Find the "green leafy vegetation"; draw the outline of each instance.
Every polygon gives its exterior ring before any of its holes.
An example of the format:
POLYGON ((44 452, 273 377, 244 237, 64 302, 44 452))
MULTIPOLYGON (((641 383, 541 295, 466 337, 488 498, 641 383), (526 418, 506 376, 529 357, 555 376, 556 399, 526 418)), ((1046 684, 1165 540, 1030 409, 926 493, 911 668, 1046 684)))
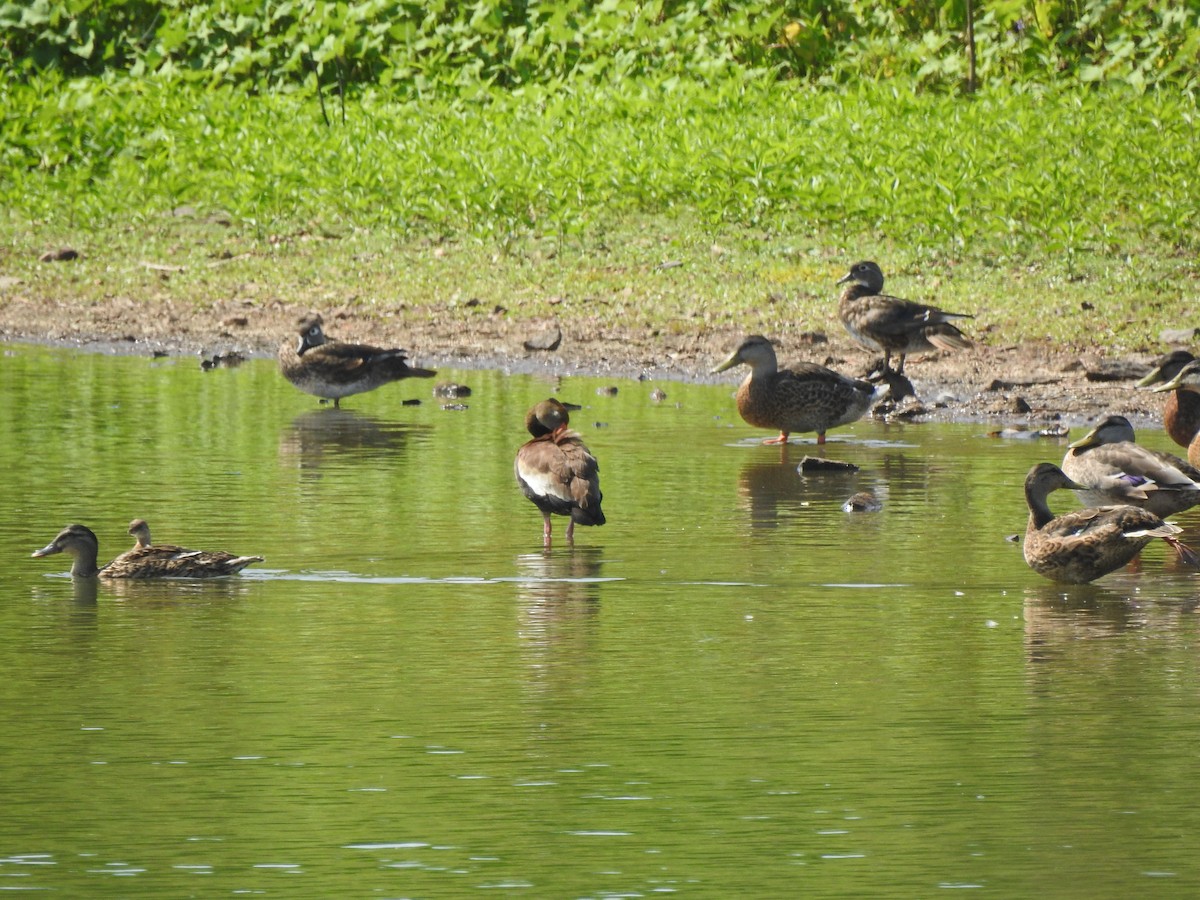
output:
MULTIPOLYGON (((916 269, 978 278, 968 309, 986 305, 1025 333, 1070 332, 1071 315, 1020 316, 1044 294, 1041 272, 1066 296, 1090 303, 1099 281, 1120 297, 1120 312, 1106 320, 1112 341, 1145 342, 1165 324, 1183 323, 1189 296, 1161 285, 1190 283, 1199 244, 1195 83, 1200 8, 1140 2, 984 2, 974 7, 978 91, 965 96, 965 4, 659 2, 414 4, 383 2, 58 3, 36 0, 0 6, 0 186, 0 257, 9 271, 28 274, 43 249, 73 243, 120 253, 185 259, 252 255, 293 296, 326 254, 344 271, 370 258, 406 287, 373 282, 363 296, 395 299, 408 310, 476 293, 520 296, 518 315, 545 314, 547 297, 624 291, 624 274, 685 257, 688 275, 662 277, 641 301, 650 325, 672 331, 697 314, 777 326, 788 313, 763 309, 764 297, 800 295, 815 310, 827 307, 829 270, 853 257, 878 256, 889 273, 916 269)), ((121 293, 144 283, 112 264, 89 281, 35 280, 78 296, 121 293)), ((203 303, 206 291, 237 289, 214 273, 210 279, 175 278, 203 303)), ((633 301, 602 312, 619 323, 633 301)))

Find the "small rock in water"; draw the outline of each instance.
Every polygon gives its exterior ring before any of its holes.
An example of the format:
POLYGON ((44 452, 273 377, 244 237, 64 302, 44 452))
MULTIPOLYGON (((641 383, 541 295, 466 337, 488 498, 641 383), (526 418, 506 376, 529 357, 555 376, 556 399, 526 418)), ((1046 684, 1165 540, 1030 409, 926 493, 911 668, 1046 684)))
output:
POLYGON ((846 512, 872 512, 882 510, 882 504, 870 491, 862 491, 854 494, 844 503, 842 509, 846 512))
POLYGON ((596 394, 599 396, 616 396, 618 393, 618 388, 615 386, 601 386, 596 389, 596 394))
POLYGON ((805 455, 801 460, 797 467, 798 472, 802 473, 822 471, 833 472, 853 472, 858 471, 859 467, 851 463, 842 461, 810 456, 805 455))
POLYGON ((421 405, 421 400, 417 398, 410 398, 402 401, 402 406, 417 406, 421 405))
POLYGON ((650 392, 650 399, 657 404, 663 401, 667 398, 666 392, 658 388, 656 388, 650 392))

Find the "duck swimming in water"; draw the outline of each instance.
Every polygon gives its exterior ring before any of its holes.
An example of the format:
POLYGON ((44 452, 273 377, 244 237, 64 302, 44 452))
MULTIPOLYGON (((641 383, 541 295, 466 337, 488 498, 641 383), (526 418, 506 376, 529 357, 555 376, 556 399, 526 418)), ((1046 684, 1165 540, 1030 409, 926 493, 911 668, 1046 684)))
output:
MULTIPOLYGON (((203 578, 233 575, 252 563, 264 561, 262 556, 238 556, 220 551, 196 551, 170 546, 143 545, 140 535, 136 546, 117 557, 103 567, 97 566, 98 542, 95 533, 84 525, 72 524, 63 529, 50 544, 32 554, 36 558, 65 552, 74 558, 70 574, 77 577, 128 578, 203 578)), ((149 535, 147 527, 145 538, 148 545, 149 535)))
POLYGON ((1078 584, 1090 582, 1127 564, 1148 544, 1156 538, 1165 540, 1189 566, 1200 564, 1200 557, 1175 537, 1182 529, 1141 508, 1127 505, 1085 509, 1055 517, 1048 507, 1047 498, 1052 491, 1059 489, 1081 490, 1082 486, 1073 481, 1058 467, 1048 462, 1032 467, 1025 480, 1025 493, 1029 514, 1023 549, 1024 560, 1034 571, 1053 581, 1078 584))

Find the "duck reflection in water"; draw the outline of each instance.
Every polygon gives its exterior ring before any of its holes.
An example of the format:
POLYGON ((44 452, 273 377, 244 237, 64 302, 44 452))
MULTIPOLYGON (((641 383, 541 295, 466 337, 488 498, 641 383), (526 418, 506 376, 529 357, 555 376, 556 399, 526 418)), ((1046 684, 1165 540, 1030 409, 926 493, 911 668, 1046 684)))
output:
POLYGON ((518 628, 524 661, 530 676, 531 686, 540 694, 560 685, 560 679, 578 679, 586 676, 587 667, 582 665, 593 651, 602 587, 603 547, 589 546, 560 551, 547 551, 521 555, 516 558, 518 577, 518 628))
POLYGON ((289 428, 280 433, 280 456, 293 461, 298 469, 319 469, 324 463, 334 460, 341 462, 358 459, 383 459, 403 456, 409 436, 420 430, 419 426, 388 421, 354 410, 337 407, 311 409, 296 417, 289 428))

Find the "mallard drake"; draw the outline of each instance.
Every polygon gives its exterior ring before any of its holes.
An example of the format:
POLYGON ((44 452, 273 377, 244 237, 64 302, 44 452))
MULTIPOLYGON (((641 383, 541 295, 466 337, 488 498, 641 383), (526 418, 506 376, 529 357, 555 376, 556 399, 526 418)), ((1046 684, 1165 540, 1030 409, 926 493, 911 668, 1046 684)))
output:
POLYGON ((1084 437, 1070 444, 1061 467, 1068 477, 1085 488, 1078 495, 1085 506, 1098 506, 1127 504, 1144 508, 1163 518, 1200 504, 1200 471, 1178 457, 1137 445, 1133 427, 1125 416, 1111 415, 1103 419, 1084 437))
MULTIPOLYGON (((1156 392, 1174 391, 1177 397, 1186 394, 1190 397, 1194 395, 1200 395, 1200 360, 1194 360, 1187 363, 1169 380, 1152 388, 1156 392)), ((1192 466, 1200 470, 1200 427, 1187 442, 1187 457, 1192 466)))
MULTIPOLYGON (((202 578, 224 576, 235 574, 253 562, 263 562, 262 556, 237 556, 221 551, 212 552, 187 550, 178 547, 149 545, 148 527, 144 534, 138 533, 136 546, 117 557, 101 568, 97 565, 98 541, 94 533, 84 525, 72 524, 63 529, 49 545, 31 554, 35 558, 66 552, 74 558, 70 574, 79 577, 128 578, 202 578)), ((135 533, 131 524, 130 533, 135 533)))
POLYGON ((836 283, 846 285, 840 296, 838 312, 843 324, 854 340, 868 349, 884 353, 884 370, 889 368, 892 354, 899 354, 898 373, 903 373, 906 356, 911 353, 939 350, 953 350, 970 348, 970 341, 949 320, 974 317, 968 314, 950 313, 935 307, 882 294, 885 276, 874 261, 861 261, 853 264, 847 274, 836 283))
POLYGON ((436 375, 436 371, 411 367, 407 363, 407 351, 402 349, 383 349, 367 345, 340 342, 327 337, 323 330, 323 320, 319 314, 309 313, 297 320, 298 341, 285 341, 278 350, 279 370, 293 385, 305 392, 333 402, 338 407, 341 398, 375 389, 385 384, 410 377, 428 378, 436 375))
POLYGON ((1079 584, 1089 582, 1124 566, 1155 538, 1160 538, 1172 546, 1183 560, 1194 566, 1200 561, 1194 552, 1175 537, 1182 529, 1139 507, 1126 505, 1084 509, 1055 517, 1048 507, 1047 498, 1052 491, 1062 488, 1077 490, 1084 489, 1053 464, 1042 463, 1032 467, 1025 480, 1025 493, 1029 514, 1023 550, 1025 561, 1036 572, 1054 581, 1079 584))
POLYGON ((525 426, 533 438, 519 448, 515 461, 515 475, 522 492, 542 512, 544 520, 544 548, 551 547, 551 514, 571 517, 565 533, 568 542, 573 542, 574 525, 595 526, 605 525, 606 520, 601 507, 602 495, 600 488, 598 462, 585 445, 579 434, 568 429, 569 415, 566 406, 556 399, 550 398, 535 405, 526 415, 525 426))
MULTIPOLYGON (((1163 423, 1168 436, 1178 445, 1187 448, 1200 428, 1200 393, 1180 388, 1171 391, 1163 407, 1163 423)), ((1195 360, 1193 353, 1180 349, 1161 356, 1155 361, 1153 370, 1136 383, 1138 387, 1156 387, 1174 379, 1187 364, 1195 360)))
POLYGON ((856 421, 866 413, 875 396, 875 387, 867 382, 850 378, 815 363, 798 363, 787 369, 779 369, 773 344, 764 336, 754 335, 746 338, 731 356, 711 371, 717 374, 742 363, 752 369, 737 390, 736 403, 740 415, 749 424, 756 427, 778 429, 779 437, 763 440, 765 444, 786 443, 791 433, 817 432, 817 444, 824 444, 827 430, 856 421))

